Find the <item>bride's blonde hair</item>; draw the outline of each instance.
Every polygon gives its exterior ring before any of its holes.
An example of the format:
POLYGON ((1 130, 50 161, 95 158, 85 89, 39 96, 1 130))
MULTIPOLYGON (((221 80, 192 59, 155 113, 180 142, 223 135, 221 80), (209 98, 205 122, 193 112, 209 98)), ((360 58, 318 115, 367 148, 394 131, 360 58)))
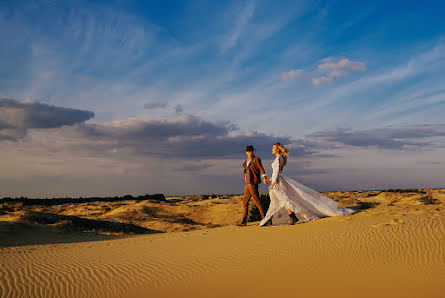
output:
POLYGON ((281 155, 284 159, 284 164, 288 163, 287 162, 287 159, 290 154, 288 149, 284 147, 281 143, 278 142, 274 144, 274 147, 275 145, 278 151, 280 156, 281 155))

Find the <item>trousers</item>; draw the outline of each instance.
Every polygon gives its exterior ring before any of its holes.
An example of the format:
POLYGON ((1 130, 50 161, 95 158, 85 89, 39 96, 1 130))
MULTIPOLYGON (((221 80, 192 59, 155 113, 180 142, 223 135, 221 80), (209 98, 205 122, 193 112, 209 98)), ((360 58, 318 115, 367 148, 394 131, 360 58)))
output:
POLYGON ((252 199, 258 208, 260 213, 263 219, 265 217, 265 213, 262 206, 260 199, 259 200, 258 184, 245 184, 244 194, 243 201, 243 221, 247 220, 247 216, 249 204, 250 199, 253 198, 252 199))

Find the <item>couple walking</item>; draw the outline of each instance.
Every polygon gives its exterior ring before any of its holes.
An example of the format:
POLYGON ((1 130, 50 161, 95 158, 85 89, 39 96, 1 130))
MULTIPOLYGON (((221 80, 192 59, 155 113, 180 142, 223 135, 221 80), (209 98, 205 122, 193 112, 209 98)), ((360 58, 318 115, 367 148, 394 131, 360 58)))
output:
POLYGON ((254 147, 250 145, 246 147, 247 160, 243 162, 244 170, 244 177, 245 187, 243 201, 243 218, 241 222, 236 225, 241 226, 247 226, 247 220, 248 206, 251 198, 259 209, 262 219, 259 226, 270 225, 281 225, 287 223, 292 225, 298 222, 304 222, 311 221, 328 216, 344 216, 352 214, 354 210, 345 208, 338 208, 336 202, 317 192, 281 174, 287 162, 289 151, 280 143, 275 143, 272 148, 272 152, 276 157, 272 165, 272 178, 268 179, 260 159, 254 155, 254 147), (270 204, 266 214, 260 202, 258 188, 258 184, 261 183, 261 177, 265 184, 270 184, 269 188, 270 204))

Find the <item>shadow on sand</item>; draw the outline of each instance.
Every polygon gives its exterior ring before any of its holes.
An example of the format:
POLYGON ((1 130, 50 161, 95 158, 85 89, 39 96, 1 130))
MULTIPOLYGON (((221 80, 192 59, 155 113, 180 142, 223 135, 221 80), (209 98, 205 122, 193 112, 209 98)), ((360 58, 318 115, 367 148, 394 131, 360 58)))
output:
POLYGON ((381 204, 378 202, 367 202, 357 201, 355 206, 347 207, 356 210, 356 213, 361 212, 368 209, 374 208, 381 204))
POLYGON ((13 222, 0 222, 0 248, 22 246, 48 244, 70 243, 119 239, 130 237, 127 235, 106 235, 93 232, 70 231, 66 231, 56 226, 35 224, 35 225, 13 222))
POLYGON ((127 237, 133 234, 145 234, 162 233, 159 231, 153 230, 132 224, 88 219, 74 216, 68 216, 49 213, 31 211, 22 216, 17 222, 0 222, 0 248, 5 247, 29 245, 44 244, 66 243, 108 240, 127 237))

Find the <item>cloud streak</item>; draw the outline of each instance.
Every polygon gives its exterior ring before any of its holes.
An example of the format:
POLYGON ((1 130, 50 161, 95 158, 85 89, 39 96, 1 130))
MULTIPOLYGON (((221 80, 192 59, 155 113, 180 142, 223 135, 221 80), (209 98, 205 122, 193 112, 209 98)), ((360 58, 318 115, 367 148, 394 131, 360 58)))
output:
POLYGON ((380 128, 358 131, 354 131, 343 129, 332 131, 317 132, 310 135, 307 137, 317 139, 320 141, 329 143, 330 142, 345 146, 366 147, 374 147, 382 149, 399 150, 412 148, 419 149, 431 149, 437 146, 429 139, 439 137, 445 137, 445 124, 432 124, 430 125, 415 125, 396 128, 394 127, 380 128))
POLYGON ((237 20, 232 32, 228 36, 224 42, 221 46, 221 52, 223 53, 232 48, 236 46, 243 32, 245 31, 248 24, 253 15, 255 9, 255 5, 254 1, 250 1, 244 8, 238 16, 237 20))
POLYGON ((342 58, 328 57, 329 58, 324 58, 314 71, 310 72, 306 72, 302 69, 294 69, 287 72, 283 72, 281 76, 283 80, 290 80, 298 78, 311 78, 312 84, 316 86, 323 85, 328 85, 333 83, 334 79, 340 77, 344 77, 349 75, 355 72, 361 72, 367 70, 367 65, 363 62, 357 61, 353 61, 346 58, 342 58))
POLYGON ((168 102, 155 102, 153 103, 146 103, 144 106, 144 108, 149 110, 160 109, 166 108, 168 104, 168 102))
POLYGON ((303 70, 301 69, 295 69, 287 72, 283 72, 281 76, 283 80, 291 80, 296 78, 302 75, 303 74, 303 70))

